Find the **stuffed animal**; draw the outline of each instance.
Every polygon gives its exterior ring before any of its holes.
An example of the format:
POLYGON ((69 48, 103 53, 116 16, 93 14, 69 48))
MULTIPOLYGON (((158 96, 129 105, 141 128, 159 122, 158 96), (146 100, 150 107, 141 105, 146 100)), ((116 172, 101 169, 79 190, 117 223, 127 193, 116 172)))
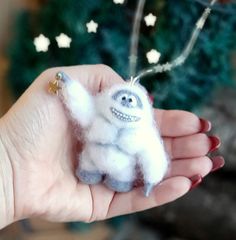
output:
POLYGON ((140 85, 131 81, 116 85, 104 90, 93 97, 79 82, 69 78, 65 73, 59 72, 56 77, 61 87, 59 95, 73 120, 82 128, 82 140, 84 143, 83 151, 77 156, 78 164, 76 175, 80 181, 87 184, 96 184, 103 182, 108 188, 117 192, 127 192, 133 189, 135 180, 137 180, 137 169, 141 171, 144 184, 144 192, 145 196, 149 196, 154 186, 158 184, 163 178, 167 171, 169 162, 159 133, 154 118, 153 110, 146 90, 140 85))

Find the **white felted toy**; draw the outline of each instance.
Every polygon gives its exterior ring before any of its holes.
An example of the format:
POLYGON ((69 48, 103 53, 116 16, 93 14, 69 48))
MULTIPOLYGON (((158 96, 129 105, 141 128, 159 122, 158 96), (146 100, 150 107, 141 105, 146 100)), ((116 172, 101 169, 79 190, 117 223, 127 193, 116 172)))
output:
POLYGON ((124 82, 123 84, 115 85, 110 88, 103 91, 95 96, 93 96, 77 81, 71 79, 61 72, 57 74, 57 80, 60 81, 61 88, 60 95, 71 116, 82 128, 84 145, 82 152, 78 156, 78 166, 76 172, 76 176, 83 182, 87 184, 97 184, 103 181, 108 188, 118 192, 127 192, 131 190, 137 177, 137 166, 141 171, 143 176, 145 197, 149 195, 154 186, 160 182, 166 174, 168 167, 168 158, 154 120, 153 111, 146 90, 138 84, 132 84, 132 82, 124 82))

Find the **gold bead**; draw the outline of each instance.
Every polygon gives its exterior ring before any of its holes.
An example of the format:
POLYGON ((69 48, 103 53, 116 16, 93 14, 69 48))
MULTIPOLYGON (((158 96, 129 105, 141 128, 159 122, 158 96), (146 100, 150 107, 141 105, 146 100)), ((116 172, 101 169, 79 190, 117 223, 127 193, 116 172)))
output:
POLYGON ((59 86, 59 81, 57 80, 52 80, 54 81, 50 81, 49 84, 49 90, 48 88, 49 93, 53 94, 58 95, 58 91, 62 88, 59 86))

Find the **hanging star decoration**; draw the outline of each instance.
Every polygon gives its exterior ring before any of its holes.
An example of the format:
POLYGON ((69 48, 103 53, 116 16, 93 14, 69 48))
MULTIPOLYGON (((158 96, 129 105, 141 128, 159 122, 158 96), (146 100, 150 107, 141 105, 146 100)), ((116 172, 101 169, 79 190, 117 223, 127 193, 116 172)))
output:
POLYGON ((65 34, 63 33, 60 34, 60 35, 56 37, 56 40, 59 48, 70 48, 70 45, 72 41, 72 39, 65 34))
POLYGON ((151 50, 148 52, 147 52, 146 56, 148 60, 148 61, 150 64, 154 64, 158 62, 160 58, 161 55, 160 52, 156 51, 158 50, 153 49, 151 50))
POLYGON ((39 36, 34 39, 34 44, 36 48, 36 51, 39 52, 47 52, 48 50, 48 48, 50 44, 50 40, 47 38, 42 34, 39 35, 39 36))
POLYGON ((171 71, 172 67, 170 63, 167 62, 167 63, 163 65, 163 71, 167 72, 165 71, 171 71))
POLYGON ((88 33, 96 33, 97 32, 98 24, 92 20, 86 24, 88 33))
POLYGON ((126 1, 124 0, 114 0, 112 1, 116 4, 122 4, 126 1))
POLYGON ((49 82, 49 87, 48 92, 51 94, 58 95, 58 92, 61 88, 59 84, 60 76, 61 75, 57 75, 56 79, 53 80, 49 82))
POLYGON ((147 27, 148 26, 154 26, 156 22, 157 18, 156 16, 151 13, 148 14, 148 15, 144 17, 144 19, 147 27))
MULTIPOLYGON (((193 47, 194 47, 205 24, 205 23, 211 12, 213 5, 217 3, 217 0, 211 0, 208 8, 207 6, 204 11, 198 20, 197 20, 195 28, 193 30, 189 40, 183 50, 180 54, 180 55, 170 62, 167 62, 163 64, 158 64, 150 67, 141 71, 138 75, 134 77, 133 82, 134 83, 139 81, 140 79, 145 77, 149 75, 170 71, 175 68, 185 63, 192 51, 193 47)), ((149 63, 156 63, 158 62, 160 57, 160 53, 153 49, 153 50, 149 51, 146 55, 149 63)), ((227 2, 226 0, 221 0, 220 2, 222 3, 227 2)))
POLYGON ((203 15, 204 15, 204 17, 199 19, 196 24, 196 27, 201 30, 202 30, 203 26, 204 27, 207 16, 211 13, 211 9, 210 8, 206 8, 203 15))

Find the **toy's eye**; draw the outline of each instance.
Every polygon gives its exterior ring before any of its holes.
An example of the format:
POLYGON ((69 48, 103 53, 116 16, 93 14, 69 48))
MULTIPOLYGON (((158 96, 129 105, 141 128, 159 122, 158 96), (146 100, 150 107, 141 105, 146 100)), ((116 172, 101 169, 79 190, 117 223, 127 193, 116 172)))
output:
POLYGON ((128 95, 127 94, 123 94, 119 96, 118 99, 119 102, 126 102, 128 98, 128 95))
POLYGON ((128 99, 129 105, 133 107, 137 107, 137 100, 135 96, 130 96, 128 99))

